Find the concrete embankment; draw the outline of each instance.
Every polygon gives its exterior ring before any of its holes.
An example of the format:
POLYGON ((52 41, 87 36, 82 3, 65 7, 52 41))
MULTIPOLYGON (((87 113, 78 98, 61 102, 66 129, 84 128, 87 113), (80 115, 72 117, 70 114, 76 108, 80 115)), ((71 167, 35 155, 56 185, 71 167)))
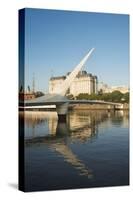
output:
MULTIPOLYGON (((68 109, 71 110, 114 110, 114 106, 112 105, 107 105, 103 104, 105 105, 99 104, 91 104, 93 105, 87 104, 89 105, 85 104, 74 104, 76 105, 72 104, 74 105, 69 105, 68 109)), ((25 108, 25 110, 32 111, 56 111, 56 108, 51 108, 51 107, 49 108, 25 108)), ((129 104, 122 104, 124 105, 120 108, 115 110, 129 110, 129 104)), ((23 112, 23 109, 22 110, 23 112)))
MULTIPOLYGON (((114 106, 112 105, 108 106, 110 105, 93 104, 92 105, 88 104, 90 105, 82 104, 77 104, 75 105, 70 105, 69 108, 71 110, 110 110, 114 109, 114 106)), ((123 108, 122 106, 121 110, 128 110, 129 108, 129 104, 123 104, 123 108)))

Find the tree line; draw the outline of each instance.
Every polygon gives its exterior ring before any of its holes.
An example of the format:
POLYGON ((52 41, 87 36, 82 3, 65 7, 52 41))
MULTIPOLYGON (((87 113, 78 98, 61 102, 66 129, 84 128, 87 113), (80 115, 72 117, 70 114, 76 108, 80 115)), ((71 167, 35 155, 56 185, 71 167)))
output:
MULTIPOLYGON (((77 100, 102 100, 111 102, 122 103, 129 103, 129 92, 125 93, 124 94, 119 91, 115 90, 117 91, 113 91, 112 93, 101 93, 99 92, 98 94, 94 94, 82 93, 77 96, 76 97, 77 100)), ((74 99, 73 95, 69 95, 70 100, 71 99, 74 99)))

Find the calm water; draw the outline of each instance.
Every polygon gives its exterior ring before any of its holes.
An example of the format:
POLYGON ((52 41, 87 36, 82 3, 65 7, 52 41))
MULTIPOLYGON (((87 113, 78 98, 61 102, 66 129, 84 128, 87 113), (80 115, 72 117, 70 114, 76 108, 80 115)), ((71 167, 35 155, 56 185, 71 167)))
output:
POLYGON ((59 124, 57 122, 57 116, 55 112, 33 112, 27 111, 25 115, 25 183, 26 191, 46 190, 72 188, 84 188, 106 186, 129 185, 129 127, 129 113, 125 111, 108 112, 104 111, 78 111, 70 112, 67 120, 67 124, 63 123, 59 124))

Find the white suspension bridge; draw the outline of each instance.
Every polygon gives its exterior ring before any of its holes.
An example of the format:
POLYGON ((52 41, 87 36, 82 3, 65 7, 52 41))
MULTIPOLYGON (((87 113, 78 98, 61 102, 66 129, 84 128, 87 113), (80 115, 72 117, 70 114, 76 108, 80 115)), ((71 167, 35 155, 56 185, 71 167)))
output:
POLYGON ((114 106, 114 110, 116 108, 122 108, 122 104, 118 103, 109 102, 97 100, 70 100, 65 96, 69 87, 74 80, 77 75, 82 69, 94 50, 94 48, 92 48, 79 63, 72 71, 65 80, 60 88, 58 88, 58 94, 47 94, 43 96, 33 99, 28 100, 24 100, 24 102, 20 101, 19 103, 19 107, 22 108, 32 108, 34 109, 36 107, 48 105, 55 105, 58 116, 58 120, 61 121, 65 121, 68 112, 68 108, 69 104, 102 104, 114 106))

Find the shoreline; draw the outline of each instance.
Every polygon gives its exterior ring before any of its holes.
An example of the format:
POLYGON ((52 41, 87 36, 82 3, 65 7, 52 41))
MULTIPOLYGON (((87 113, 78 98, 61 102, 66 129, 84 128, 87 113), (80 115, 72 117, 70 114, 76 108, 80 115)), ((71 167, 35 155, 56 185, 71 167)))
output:
MULTIPOLYGON (((72 111, 81 110, 108 110, 106 111, 114 110, 129 110, 129 106, 130 108, 129 104, 123 104, 123 107, 122 108, 118 108, 114 109, 114 107, 113 106, 103 105, 97 105, 99 104, 95 105, 89 105, 77 104, 75 105, 69 105, 68 110, 74 110, 72 111)), ((56 108, 19 108, 19 111, 56 111, 56 108)))

